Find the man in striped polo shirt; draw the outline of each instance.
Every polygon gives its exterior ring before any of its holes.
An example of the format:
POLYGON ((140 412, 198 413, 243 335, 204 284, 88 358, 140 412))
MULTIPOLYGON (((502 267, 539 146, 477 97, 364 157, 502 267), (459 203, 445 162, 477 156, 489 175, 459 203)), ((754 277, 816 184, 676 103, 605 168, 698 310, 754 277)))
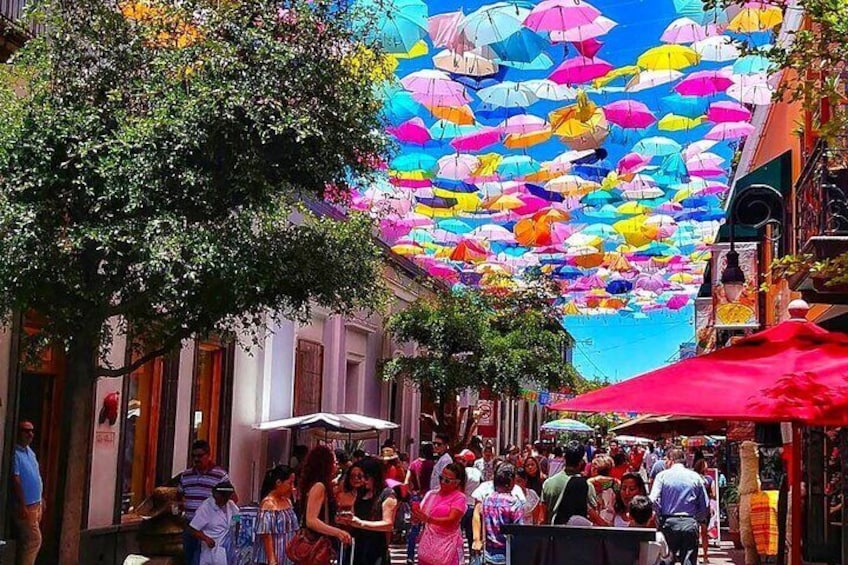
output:
MULTIPOLYGON (((192 461, 192 466, 181 473, 179 477, 179 494, 185 514, 186 524, 190 523, 201 504, 212 495, 212 490, 218 483, 230 480, 227 471, 214 463, 209 443, 204 440, 197 440, 192 445, 191 453, 192 461)), ((198 539, 193 536, 187 527, 183 537, 183 543, 186 565, 198 565, 200 553, 200 544, 198 539)), ((237 503, 237 498, 234 493, 232 500, 237 503)))

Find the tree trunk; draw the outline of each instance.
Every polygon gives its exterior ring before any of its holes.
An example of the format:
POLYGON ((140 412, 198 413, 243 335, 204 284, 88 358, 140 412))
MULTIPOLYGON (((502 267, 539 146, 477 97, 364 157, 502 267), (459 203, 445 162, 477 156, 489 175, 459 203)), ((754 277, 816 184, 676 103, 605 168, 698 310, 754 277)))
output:
POLYGON ((76 341, 69 350, 62 409, 63 420, 68 423, 61 430, 61 442, 58 460, 59 465, 56 508, 62 511, 59 553, 59 565, 77 565, 80 561, 80 534, 84 519, 85 497, 89 490, 88 476, 92 427, 93 402, 97 372, 97 361, 98 345, 95 339, 76 341))

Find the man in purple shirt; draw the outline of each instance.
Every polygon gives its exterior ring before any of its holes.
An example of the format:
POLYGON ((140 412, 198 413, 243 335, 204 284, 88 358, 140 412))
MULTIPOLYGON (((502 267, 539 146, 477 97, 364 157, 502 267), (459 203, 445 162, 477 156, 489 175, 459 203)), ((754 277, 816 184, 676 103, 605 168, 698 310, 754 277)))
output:
POLYGON ((696 565, 700 530, 699 523, 704 522, 709 516, 709 501, 702 477, 684 466, 685 455, 682 449, 671 449, 667 457, 670 467, 658 474, 651 489, 650 497, 656 508, 660 526, 675 562, 679 562, 683 565, 696 565))

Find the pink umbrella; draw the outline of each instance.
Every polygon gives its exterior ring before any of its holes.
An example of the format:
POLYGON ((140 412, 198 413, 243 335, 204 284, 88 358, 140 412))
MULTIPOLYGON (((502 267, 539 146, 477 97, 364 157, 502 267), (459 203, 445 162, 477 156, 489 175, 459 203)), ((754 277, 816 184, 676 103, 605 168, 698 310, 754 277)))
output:
POLYGON ((733 81, 730 77, 730 73, 723 71, 699 71, 690 74, 673 88, 681 95, 706 96, 711 95, 726 91, 729 87, 733 85, 733 81))
POLYGON ((457 137, 450 141, 450 145, 458 151, 478 151, 484 148, 499 142, 501 137, 501 129, 492 127, 485 127, 471 133, 457 137))
POLYGON ((712 183, 701 189, 695 192, 694 194, 700 196, 706 196, 726 194, 729 190, 729 186, 723 183, 713 181, 712 183))
POLYGON ((554 30, 550 32, 550 38, 552 42, 580 42, 589 39, 593 39, 605 35, 617 25, 617 22, 603 16, 599 16, 590 23, 584 24, 565 30, 554 30))
POLYGON ((571 43, 577 52, 586 57, 594 57, 600 50, 603 45, 603 43, 594 38, 590 38, 582 41, 575 41, 571 43))
POLYGON ((656 122, 656 118, 647 106, 643 103, 632 100, 620 100, 615 102, 608 104, 602 108, 605 115, 608 121, 627 129, 639 129, 648 127, 656 122))
POLYGON ((726 122, 715 125, 705 136, 706 139, 721 141, 730 140, 736 140, 746 137, 755 131, 754 126, 747 122, 726 122))
POLYGON ((428 187, 432 185, 432 181, 428 179, 409 179, 393 177, 389 177, 389 181, 392 185, 403 188, 415 189, 428 187))
POLYGON ((579 56, 565 61, 553 72, 549 78, 554 82, 558 84, 578 84, 590 81, 605 75, 614 68, 611 64, 601 59, 579 56))
POLYGON ((534 213, 550 205, 550 202, 542 198, 530 195, 523 195, 523 194, 517 197, 525 204, 523 206, 513 210, 514 213, 520 216, 523 216, 534 213))
POLYGON ((688 295, 681 294, 677 294, 672 296, 669 300, 666 305, 668 309, 675 310, 680 310, 688 304, 690 299, 688 295))
POLYGON ((554 243, 559 245, 561 244, 572 235, 581 231, 585 226, 585 224, 574 224, 563 222, 556 222, 551 225, 551 238, 554 243))
POLYGON ((391 127, 387 128, 387 132, 403 143, 409 143, 413 144, 424 145, 432 139, 427 127, 424 122, 420 117, 415 117, 395 127, 391 127))
POLYGON ((463 85, 452 80, 448 74, 442 71, 431 69, 422 69, 408 75, 401 80, 402 86, 411 93, 416 101, 429 106, 461 106, 471 101, 467 94, 463 85))
POLYGON ((433 263, 426 267, 428 273, 432 276, 453 282, 457 281, 460 277, 455 268, 452 267, 443 263, 433 263))
POLYGON ((438 176, 446 179, 457 180, 464 180, 470 177, 479 168, 480 164, 479 158, 473 155, 465 154, 457 154, 441 157, 438 162, 438 176))
POLYGON ((745 122, 750 120, 752 115, 750 111, 740 103, 731 101, 721 101, 710 104, 707 113, 707 119, 713 123, 732 122, 745 122))
POLYGON ((602 13, 584 0, 544 0, 533 8, 525 20, 523 25, 535 31, 561 31, 571 29, 578 26, 588 24, 595 20, 602 13))
POLYGON ((461 34, 458 30, 461 29, 461 25, 464 21, 465 17, 462 11, 451 12, 435 15, 428 18, 428 31, 434 47, 447 47, 456 43, 461 34))
POLYGON ((651 156, 645 156, 634 152, 632 152, 625 155, 618 163, 617 167, 620 174, 628 174, 637 172, 649 164, 651 160, 651 156))
POLYGON ((545 119, 531 114, 521 114, 507 118, 499 127, 506 134, 524 134, 544 129, 550 125, 545 119))
POLYGON ((664 31, 661 37, 662 42, 677 44, 685 44, 703 40, 707 37, 706 29, 690 18, 683 17, 673 21, 664 31))
POLYGON ((683 205, 677 202, 668 201, 670 202, 665 202, 657 207, 656 210, 660 212, 667 213, 674 213, 679 212, 683 210, 683 205))
POLYGON ((642 275, 635 281, 634 288, 651 292, 657 293, 661 292, 671 285, 660 275, 642 275))
POLYGON ((694 156, 709 150, 714 146, 715 146, 717 142, 712 140, 701 140, 694 142, 686 147, 683 153, 684 158, 688 160, 694 156))

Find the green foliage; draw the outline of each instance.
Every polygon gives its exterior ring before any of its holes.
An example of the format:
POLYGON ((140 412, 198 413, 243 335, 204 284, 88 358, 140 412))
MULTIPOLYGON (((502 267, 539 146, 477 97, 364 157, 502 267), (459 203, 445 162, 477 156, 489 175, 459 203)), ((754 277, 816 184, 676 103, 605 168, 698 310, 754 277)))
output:
POLYGON ((26 44, 0 78, 0 310, 33 309, 46 318, 45 336, 70 345, 75 339, 108 346, 107 334, 101 332, 106 319, 119 315, 124 331, 157 346, 172 346, 188 336, 263 326, 268 308, 280 315, 306 317, 312 303, 343 312, 377 305, 381 297, 379 252, 371 237, 371 222, 355 214, 340 222, 317 214, 301 202, 320 202, 326 190, 368 175, 385 142, 378 134, 380 102, 374 93, 379 55, 352 33, 351 16, 340 3, 322 0, 289 2, 285 11, 273 0, 198 0, 122 3, 118 11, 111 0, 72 2, 49 0, 37 5, 33 15, 46 24, 46 34, 26 44))
POLYGON ((383 368, 383 377, 389 379, 400 378, 430 391, 438 401, 443 402, 465 388, 479 389, 485 387, 504 395, 517 395, 522 387, 534 385, 554 390, 576 386, 583 381, 573 367, 563 359, 563 349, 574 341, 559 323, 551 298, 541 289, 528 287, 518 290, 467 290, 441 293, 431 300, 420 300, 390 319, 388 329, 398 342, 415 342, 421 349, 416 356, 403 356, 388 361, 383 368))
POLYGON ((773 261, 771 267, 772 275, 778 278, 785 278, 800 274, 807 274, 815 278, 825 280, 825 286, 835 286, 848 284, 848 253, 844 253, 834 257, 821 260, 816 260, 814 256, 809 254, 797 255, 786 255, 773 261))

